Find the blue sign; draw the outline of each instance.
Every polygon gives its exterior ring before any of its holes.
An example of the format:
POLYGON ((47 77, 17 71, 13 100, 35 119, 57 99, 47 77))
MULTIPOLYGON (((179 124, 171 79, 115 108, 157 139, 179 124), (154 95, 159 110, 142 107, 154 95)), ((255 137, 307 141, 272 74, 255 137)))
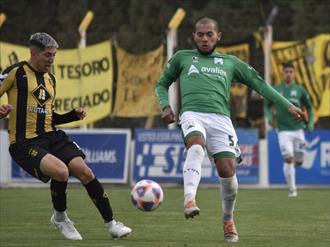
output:
MULTIPOLYGON (((307 144, 307 149, 305 154, 304 161, 301 167, 296 168, 296 180, 297 184, 307 185, 330 184, 330 130, 317 130, 310 133, 305 133, 307 144)), ((274 130, 268 132, 268 151, 269 155, 268 159, 269 167, 269 184, 286 184, 285 179, 283 173, 283 160, 282 156, 280 152, 278 141, 277 134, 274 130)))
MULTIPOLYGON (((86 156, 85 160, 86 164, 90 167, 95 175, 101 182, 122 183, 127 183, 129 162, 129 152, 131 137, 130 130, 99 130, 75 131, 69 130, 71 131, 66 131, 72 140, 82 149, 86 156)), ((22 169, 13 161, 12 170, 12 176, 13 180, 32 180, 32 177, 22 169)))
MULTIPOLYGON (((133 180, 137 181, 143 179, 152 179, 158 182, 165 182, 182 183, 182 169, 185 158, 185 149, 180 131, 177 129, 135 129, 135 145, 133 167, 133 180)), ((237 130, 238 137, 242 153, 243 160, 242 165, 238 166, 237 173, 239 181, 243 183, 258 183, 259 162, 258 151, 258 136, 256 130, 237 130)), ((209 158, 206 156, 202 164, 202 172, 201 183, 219 183, 219 181, 215 165, 211 163, 209 158)))

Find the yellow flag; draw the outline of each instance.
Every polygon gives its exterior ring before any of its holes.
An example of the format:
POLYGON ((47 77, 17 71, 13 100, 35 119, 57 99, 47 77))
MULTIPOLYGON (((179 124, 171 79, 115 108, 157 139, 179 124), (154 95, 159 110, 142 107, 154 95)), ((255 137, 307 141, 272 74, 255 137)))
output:
POLYGON ((163 45, 153 51, 139 55, 130 54, 126 52, 121 48, 117 48, 118 79, 116 93, 115 107, 112 115, 118 117, 142 117, 159 115, 160 111, 158 103, 155 96, 155 85, 163 69, 164 63, 164 48, 163 45))
POLYGON ((78 107, 83 107, 87 113, 87 117, 83 120, 64 125, 64 127, 74 127, 93 122, 103 118, 109 115, 111 111, 112 103, 113 66, 111 43, 107 41, 81 49, 77 49, 61 50, 57 52, 54 68, 54 73, 57 79, 55 107, 55 111, 59 113, 64 113, 78 107))
POLYGON ((329 102, 330 78, 330 34, 323 34, 300 42, 274 42, 272 48, 272 62, 273 78, 276 83, 282 80, 281 72, 282 70, 282 64, 288 62, 292 63, 296 70, 296 82, 305 87, 312 101, 316 114, 315 122, 318 116, 330 116, 329 102))
MULTIPOLYGON (((84 49, 76 49, 58 50, 53 67, 53 72, 56 78, 56 92, 54 106, 57 113, 63 114, 77 107, 83 107, 87 112, 87 117, 83 120, 63 125, 63 127, 75 127, 96 121, 109 115, 111 111, 112 105, 113 66, 112 55, 111 42, 107 41, 95 45, 89 46, 84 49)), ((1 59, 1 68, 4 69, 11 65, 20 61, 29 59, 29 48, 5 43, 0 43, 1 59)), ((0 104, 7 103, 7 98, 4 96, 0 98, 0 104)))

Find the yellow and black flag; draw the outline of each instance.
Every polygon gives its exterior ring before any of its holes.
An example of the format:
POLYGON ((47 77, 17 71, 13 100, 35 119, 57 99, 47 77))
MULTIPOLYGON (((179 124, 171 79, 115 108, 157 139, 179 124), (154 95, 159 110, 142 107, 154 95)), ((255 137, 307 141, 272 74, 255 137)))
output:
POLYGON ((292 63, 296 71, 296 81, 306 89, 311 99, 316 113, 316 117, 326 116, 330 116, 329 98, 330 84, 330 34, 322 34, 307 40, 296 42, 274 42, 272 48, 272 58, 273 80, 278 83, 282 78, 281 72, 283 63, 292 63))

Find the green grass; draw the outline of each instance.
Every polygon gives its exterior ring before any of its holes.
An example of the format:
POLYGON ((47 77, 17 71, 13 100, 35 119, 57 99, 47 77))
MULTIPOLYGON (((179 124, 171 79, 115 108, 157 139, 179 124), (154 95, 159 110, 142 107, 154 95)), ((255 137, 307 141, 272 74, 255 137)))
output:
POLYGON ((287 198, 287 190, 282 189, 262 190, 241 189, 239 192, 235 217, 240 238, 238 243, 232 244, 223 242, 219 193, 217 188, 200 188, 198 195, 198 204, 201 209, 201 215, 193 220, 185 220, 182 211, 182 189, 164 189, 165 198, 163 203, 159 209, 153 212, 145 213, 134 208, 130 202, 128 187, 110 187, 106 188, 111 200, 116 219, 122 221, 133 229, 133 234, 122 240, 111 240, 97 211, 83 189, 70 187, 68 191, 68 213, 85 240, 81 241, 72 241, 66 240, 48 223, 52 210, 50 197, 48 189, 43 188, 35 189, 0 189, 0 247, 7 247, 166 247, 307 247, 330 247, 330 189, 300 189, 298 198, 287 198))

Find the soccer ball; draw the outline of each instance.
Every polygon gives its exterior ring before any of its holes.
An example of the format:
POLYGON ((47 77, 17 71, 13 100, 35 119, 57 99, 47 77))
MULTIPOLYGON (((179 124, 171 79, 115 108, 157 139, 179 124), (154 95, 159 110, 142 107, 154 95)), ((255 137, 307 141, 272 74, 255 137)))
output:
POLYGON ((143 211, 152 211, 158 208, 162 202, 163 200, 163 193, 162 189, 159 184, 152 180, 141 180, 135 184, 131 191, 131 200, 134 206, 143 211))

